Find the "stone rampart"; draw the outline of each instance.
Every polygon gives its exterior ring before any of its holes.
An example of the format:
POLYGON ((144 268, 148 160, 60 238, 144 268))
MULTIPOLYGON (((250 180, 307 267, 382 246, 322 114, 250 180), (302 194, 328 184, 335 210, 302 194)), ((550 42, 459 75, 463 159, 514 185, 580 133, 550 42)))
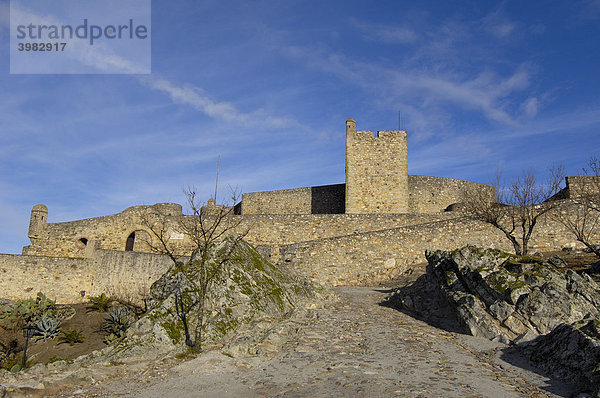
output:
MULTIPOLYGON (((390 214, 386 215, 368 214, 347 215, 343 214, 287 215, 254 215, 232 216, 236 221, 240 221, 239 231, 248 231, 247 240, 254 245, 281 245, 317 239, 389 228, 404 225, 421 224, 427 222, 455 217, 457 214, 390 214)), ((141 220, 148 208, 134 212, 128 211, 109 216, 63 223, 51 223, 46 225, 43 237, 31 238, 31 244, 23 249, 23 254, 48 256, 86 258, 86 244, 82 243, 83 238, 88 242, 100 242, 102 249, 117 250, 125 250, 128 238, 133 232, 137 232, 133 252, 150 251, 138 239, 146 228, 141 220)), ((169 221, 170 237, 176 238, 180 235, 177 231, 179 216, 170 216, 169 221)), ((184 238, 171 241, 183 247, 189 243, 184 238)))
MULTIPOLYGON (((44 226, 43 231, 38 233, 36 238, 31 238, 31 244, 23 249, 23 254, 32 255, 85 258, 86 247, 88 242, 96 241, 101 242, 101 249, 126 250, 128 238, 136 231, 145 231, 144 218, 157 211, 169 217, 176 218, 182 215, 181 205, 168 203, 161 203, 150 206, 136 206, 128 208, 117 214, 68 222, 54 223, 49 223, 44 226)), ((132 248, 137 251, 144 251, 140 244, 132 248)))
POLYGON ((242 194, 242 207, 241 211, 243 215, 260 214, 333 214, 344 213, 345 184, 330 185, 281 190, 249 193, 242 194))
MULTIPOLYGON (((393 217, 372 215, 355 215, 253 216, 245 219, 252 219, 257 231, 264 231, 264 235, 249 236, 272 261, 284 264, 321 283, 332 285, 364 284, 387 279, 397 273, 409 269, 415 264, 425 262, 424 250, 451 250, 468 244, 511 251, 511 244, 500 232, 489 225, 464 219, 453 213, 442 213, 437 215, 397 215, 393 217), (300 232, 289 237, 294 224, 300 232), (275 229, 282 228, 278 232, 269 233, 269 226, 275 229), (281 244, 289 240, 298 239, 291 244, 281 244), (339 236, 342 229, 349 232, 345 235, 339 236), (386 221, 388 226, 380 228, 386 221), (380 230, 368 230, 375 227, 380 230)), ((103 292, 134 300, 144 294, 150 286, 171 264, 169 257, 153 254, 116 250, 94 249, 91 245, 86 252, 87 258, 64 258, 37 256, 0 255, 0 288, 3 297, 14 299, 34 296, 39 290, 60 302, 86 301, 89 295, 97 295, 103 292)), ((530 252, 554 250, 565 246, 582 247, 563 226, 549 218, 543 218, 538 224, 530 245, 530 252)))
POLYGON ((444 211, 450 205, 461 202, 465 190, 473 191, 476 190, 486 191, 491 198, 494 198, 494 189, 492 186, 461 180, 448 178, 414 175, 408 175, 409 202, 409 211, 412 213, 432 213, 444 211))
POLYGON ((88 300, 81 295, 88 296, 92 288, 96 264, 94 260, 90 259, 58 258, 37 256, 0 254, 0 297, 15 300, 36 296, 37 292, 41 291, 50 298, 60 303, 72 303, 88 300))
POLYGON ((149 286, 166 271, 171 263, 168 257, 154 254, 103 250, 97 250, 92 258, 67 258, 21 255, 0 255, 0 297, 13 300, 34 297, 40 291, 50 298, 60 303, 87 302, 90 295, 97 295, 104 292, 120 298, 138 301, 148 292, 149 286))
POLYGON ((575 198, 584 196, 591 193, 597 194, 600 189, 600 177, 596 176, 570 176, 566 178, 566 188, 568 198, 575 198))
POLYGON ((403 225, 409 225, 422 224, 427 222, 456 218, 458 214, 446 213, 425 215, 417 214, 389 214, 385 215, 371 214, 307 215, 263 215, 243 216, 242 227, 249 229, 247 240, 255 245, 280 245, 291 244, 306 241, 391 228, 403 225))
MULTIPOLYGON (((512 252, 513 247, 501 232, 487 224, 459 218, 428 223, 322 239, 281 246, 275 260, 288 265, 302 274, 329 285, 352 285, 388 279, 390 275, 399 271, 409 269, 415 264, 425 262, 424 250, 452 250, 467 245, 499 249, 512 252)), ((563 226, 548 218, 544 218, 539 222, 530 244, 530 253, 558 249, 565 246, 583 248, 563 226)), ((270 250, 263 246, 262 251, 266 253, 270 250)))

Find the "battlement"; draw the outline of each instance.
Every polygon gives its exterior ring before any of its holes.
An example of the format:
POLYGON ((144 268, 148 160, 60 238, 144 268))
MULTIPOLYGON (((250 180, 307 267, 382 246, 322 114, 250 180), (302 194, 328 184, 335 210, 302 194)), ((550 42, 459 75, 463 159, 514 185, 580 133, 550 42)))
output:
POLYGON ((380 141, 392 142, 396 141, 400 143, 406 141, 406 130, 374 130, 376 131, 368 130, 360 130, 352 132, 353 136, 352 138, 356 141, 363 141, 367 142, 379 140, 380 141))

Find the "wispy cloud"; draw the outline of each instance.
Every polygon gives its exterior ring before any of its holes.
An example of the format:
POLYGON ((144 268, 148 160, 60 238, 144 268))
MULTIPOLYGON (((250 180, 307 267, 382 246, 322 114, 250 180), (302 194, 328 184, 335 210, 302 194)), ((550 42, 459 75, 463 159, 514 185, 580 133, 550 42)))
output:
POLYGON ((368 40, 385 42, 386 43, 397 44, 414 43, 418 38, 418 34, 412 29, 406 26, 390 25, 362 22, 353 18, 350 21, 350 25, 359 30, 364 38, 368 40))
POLYGON ((177 85, 163 78, 153 76, 151 77, 139 77, 138 79, 141 83, 150 88, 168 95, 174 102, 187 105, 211 117, 222 120, 235 123, 255 126, 259 125, 264 127, 273 128, 288 128, 292 127, 301 128, 307 128, 293 118, 279 117, 266 114, 262 110, 258 110, 252 113, 246 113, 240 112, 232 103, 212 99, 203 89, 190 84, 177 85))
POLYGON ((357 61, 339 54, 321 54, 315 57, 317 50, 295 46, 289 47, 286 51, 290 56, 302 59, 310 66, 335 75, 346 80, 347 83, 358 85, 367 91, 385 92, 386 97, 392 101, 398 98, 408 98, 423 101, 427 104, 443 102, 447 102, 469 110, 478 110, 488 119, 510 125, 515 125, 515 117, 508 113, 500 101, 513 93, 524 89, 529 85, 530 75, 528 65, 524 64, 519 66, 511 74, 503 77, 488 71, 481 72, 473 78, 463 78, 459 76, 437 72, 422 71, 418 68, 389 68, 376 64, 357 61))
POLYGON ((505 13, 503 3, 501 5, 484 17, 481 21, 481 26, 484 31, 486 31, 497 38, 506 38, 515 32, 517 25, 515 22, 511 21, 509 17, 505 13))
POLYGON ((540 105, 540 103, 538 99, 534 97, 530 97, 522 104, 522 108, 527 116, 532 117, 536 116, 538 112, 540 105))

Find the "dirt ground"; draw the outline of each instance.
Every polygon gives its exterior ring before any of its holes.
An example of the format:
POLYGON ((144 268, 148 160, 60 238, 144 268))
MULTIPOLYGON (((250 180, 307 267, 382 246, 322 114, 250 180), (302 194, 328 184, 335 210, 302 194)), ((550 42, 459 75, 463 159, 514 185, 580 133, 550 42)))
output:
MULTIPOLYGON (((76 304, 69 306, 75 309, 75 314, 70 318, 62 322, 61 326, 61 330, 66 331, 70 329, 82 330, 83 342, 70 345, 66 343, 61 343, 58 337, 53 339, 49 339, 45 341, 41 340, 30 339, 28 345, 27 357, 28 367, 38 363, 46 363, 57 360, 69 360, 77 357, 105 347, 104 338, 106 334, 102 329, 102 325, 104 321, 105 313, 93 312, 88 311, 85 304, 76 304)), ((21 349, 24 347, 25 341, 21 331, 14 332, 0 327, 0 341, 4 344, 9 343, 12 339, 16 338, 21 349)), ((58 308, 63 307, 59 305, 58 308)))

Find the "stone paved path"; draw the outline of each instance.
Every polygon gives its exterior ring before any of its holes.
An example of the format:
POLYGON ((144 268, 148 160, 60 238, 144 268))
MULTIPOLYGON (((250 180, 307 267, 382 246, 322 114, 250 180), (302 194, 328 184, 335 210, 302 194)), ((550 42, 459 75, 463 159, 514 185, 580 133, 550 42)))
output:
POLYGON ((438 329, 393 309, 377 305, 385 298, 385 293, 371 288, 337 288, 341 300, 304 318, 294 320, 295 337, 269 358, 261 357, 234 359, 215 351, 176 365, 166 362, 119 379, 115 379, 74 392, 81 396, 190 397, 224 397, 229 396, 252 397, 274 396, 297 397, 386 397, 390 396, 425 397, 524 397, 569 396, 574 388, 548 379, 514 364, 520 360, 499 344, 438 329))

